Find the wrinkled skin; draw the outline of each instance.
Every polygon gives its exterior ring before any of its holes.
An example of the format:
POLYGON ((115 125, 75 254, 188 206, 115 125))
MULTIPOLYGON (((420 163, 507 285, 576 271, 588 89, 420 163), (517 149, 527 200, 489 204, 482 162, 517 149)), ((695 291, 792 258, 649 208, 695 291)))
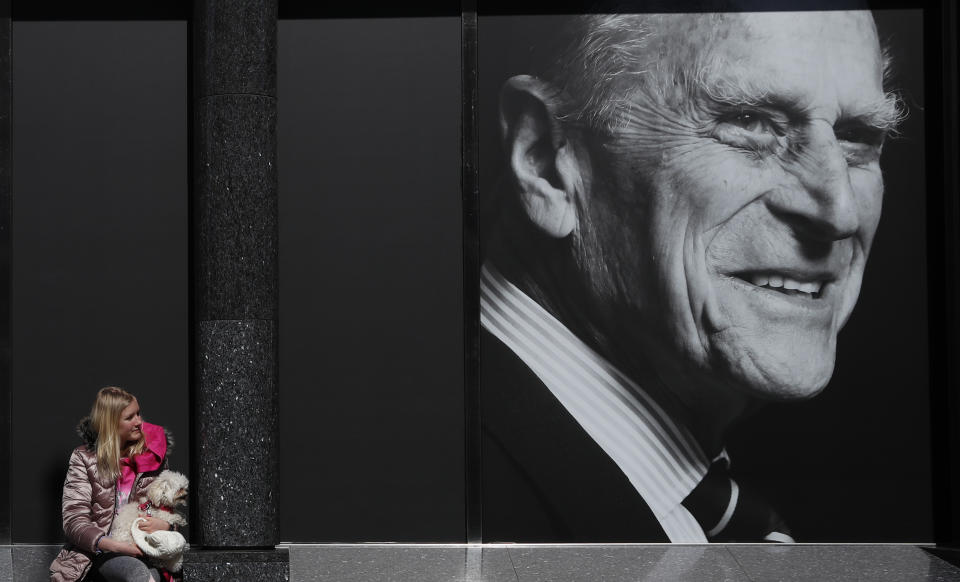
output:
POLYGON ((619 104, 611 124, 584 130, 564 123, 556 87, 536 77, 518 76, 507 82, 501 97, 501 113, 512 173, 528 220, 549 238, 569 241, 576 282, 567 271, 529 280, 524 289, 612 360, 670 402, 707 448, 716 448, 730 422, 760 401, 810 398, 825 387, 834 369, 837 336, 857 301, 866 261, 880 216, 884 188, 879 161, 884 138, 898 120, 897 100, 883 90, 883 62, 872 16, 866 12, 662 15, 650 17, 643 25, 653 32, 639 51, 639 72, 613 76, 619 104))
MULTIPOLYGON (((884 131, 896 114, 882 88, 882 63, 874 26, 869 13, 821 13, 676 16, 659 17, 660 32, 651 42, 650 74, 632 93, 628 112, 603 141, 601 151, 582 161, 584 172, 597 176, 581 210, 594 216, 588 224, 605 224, 603 233, 594 233, 608 268, 587 276, 611 278, 618 319, 648 353, 670 390, 688 404, 714 400, 703 389, 762 399, 808 398, 824 388, 833 372, 837 335, 857 301, 866 260, 880 216, 883 186, 879 160, 884 131), (697 63, 711 88, 710 95, 676 80, 692 63, 697 63), (782 293, 763 281, 786 276, 807 290, 782 293)), ((600 263, 586 259, 587 271, 600 263)))

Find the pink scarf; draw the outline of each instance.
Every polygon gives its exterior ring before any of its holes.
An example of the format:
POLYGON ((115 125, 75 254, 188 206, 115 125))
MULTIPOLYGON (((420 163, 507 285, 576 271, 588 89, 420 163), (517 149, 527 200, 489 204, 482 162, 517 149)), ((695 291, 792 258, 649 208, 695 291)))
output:
POLYGON ((166 452, 167 444, 164 429, 157 425, 143 422, 141 427, 146 443, 146 450, 132 458, 125 457, 120 460, 121 475, 118 480, 118 490, 126 496, 130 494, 137 474, 152 471, 161 467, 166 452))
MULTIPOLYGON (((164 429, 160 426, 143 422, 141 428, 147 445, 143 452, 130 458, 126 456, 120 460, 121 473, 117 483, 118 492, 122 499, 127 499, 131 493, 138 474, 155 470, 161 468, 167 449, 167 443, 164 429)), ((171 574, 161 570, 161 574, 166 581, 172 580, 171 574)))

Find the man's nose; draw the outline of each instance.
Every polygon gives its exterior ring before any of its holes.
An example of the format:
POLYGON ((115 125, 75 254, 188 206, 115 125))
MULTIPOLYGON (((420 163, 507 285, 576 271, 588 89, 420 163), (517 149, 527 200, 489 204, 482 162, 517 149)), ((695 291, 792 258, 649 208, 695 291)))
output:
POLYGON ((853 236, 859 228, 859 215, 854 192, 850 181, 848 165, 843 151, 834 134, 832 126, 823 120, 811 124, 802 144, 791 153, 793 159, 787 160, 787 169, 796 179, 796 187, 771 198, 771 210, 791 225, 799 237, 823 241, 835 241, 853 236))

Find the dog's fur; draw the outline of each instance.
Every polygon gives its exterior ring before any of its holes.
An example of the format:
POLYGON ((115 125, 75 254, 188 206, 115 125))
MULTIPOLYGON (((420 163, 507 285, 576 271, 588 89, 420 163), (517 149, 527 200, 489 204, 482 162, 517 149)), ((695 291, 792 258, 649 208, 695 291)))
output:
POLYGON ((159 531, 149 535, 139 529, 138 518, 142 517, 139 506, 145 502, 150 501, 149 513, 154 517, 165 520, 172 525, 185 526, 187 522, 184 516, 175 511, 169 511, 159 508, 166 507, 171 509, 185 505, 188 488, 188 479, 183 475, 174 471, 164 470, 148 487, 144 497, 129 502, 121 508, 111 527, 110 536, 118 541, 134 543, 150 558, 151 563, 174 573, 180 569, 185 540, 178 532, 159 531), (165 534, 152 539, 157 534, 165 534))
POLYGON ((132 535, 137 545, 148 557, 151 564, 158 566, 172 573, 179 572, 182 566, 183 555, 186 545, 186 540, 180 532, 159 530, 149 534, 138 528, 139 522, 146 518, 137 518, 131 526, 132 535))

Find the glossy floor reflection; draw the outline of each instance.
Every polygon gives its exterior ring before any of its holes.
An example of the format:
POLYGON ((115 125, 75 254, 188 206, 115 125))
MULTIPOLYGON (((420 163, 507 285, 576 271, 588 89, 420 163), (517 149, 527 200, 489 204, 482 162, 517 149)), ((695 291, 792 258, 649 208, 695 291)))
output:
MULTIPOLYGON (((289 545, 291 582, 545 582, 587 581, 592 582, 651 581, 716 582, 739 581, 755 582, 782 581, 790 582, 863 580, 883 582, 919 581, 960 582, 960 568, 913 545, 711 545, 707 546, 631 545, 500 545, 476 546, 379 544, 359 545, 295 545, 289 545)), ((0 582, 42 582, 47 580, 47 567, 60 545, 0 545, 0 582)))
POLYGON ((12 580, 12 554, 10 546, 0 545, 0 582, 7 582, 8 580, 12 580))
POLYGON ((380 580, 388 581, 539 582, 589 581, 599 582, 682 580, 686 582, 869 580, 883 582, 919 581, 960 582, 960 569, 916 546, 900 545, 729 545, 690 546, 596 545, 500 545, 477 547, 390 545, 290 545, 291 582, 363 581, 380 580))

